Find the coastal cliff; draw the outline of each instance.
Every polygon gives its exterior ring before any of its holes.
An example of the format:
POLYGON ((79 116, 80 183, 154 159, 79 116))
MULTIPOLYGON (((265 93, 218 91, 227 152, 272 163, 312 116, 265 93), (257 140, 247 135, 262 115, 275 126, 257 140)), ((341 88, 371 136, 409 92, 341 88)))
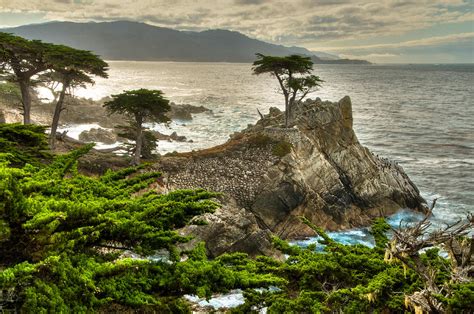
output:
MULTIPOLYGON (((238 206, 242 216, 255 216, 255 233, 260 234, 258 230, 269 231, 285 239, 291 239, 315 235, 313 231, 301 222, 299 216, 305 216, 316 225, 329 230, 339 230, 368 225, 376 217, 387 216, 402 208, 424 211, 426 206, 416 187, 399 165, 377 156, 360 144, 352 128, 352 105, 349 97, 345 97, 338 102, 324 102, 319 99, 306 101, 297 105, 292 112, 293 122, 290 128, 283 128, 284 114, 274 107, 255 124, 236 134, 225 144, 201 151, 164 156, 154 167, 165 173, 162 183, 164 189, 201 188, 224 193, 228 198, 235 200, 234 207, 238 206)), ((188 228, 182 232, 197 234, 208 242, 213 233, 202 230, 211 230, 215 221, 225 224, 225 220, 209 217, 207 226, 197 226, 193 233, 188 228)), ((228 248, 243 240, 248 235, 229 237, 228 248)), ((220 210, 215 215, 223 215, 220 210)))

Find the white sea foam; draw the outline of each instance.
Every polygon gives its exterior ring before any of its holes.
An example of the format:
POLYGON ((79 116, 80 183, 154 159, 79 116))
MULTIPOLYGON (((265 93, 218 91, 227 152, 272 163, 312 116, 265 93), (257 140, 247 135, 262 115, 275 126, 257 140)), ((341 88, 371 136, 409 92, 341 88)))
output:
MULTIPOLYGON (((94 128, 101 128, 107 130, 111 130, 109 129, 103 128, 97 124, 71 124, 69 125, 64 125, 60 127, 58 127, 58 132, 62 132, 67 131, 67 136, 68 136, 75 139, 79 139, 79 135, 84 131, 88 131, 94 128)), ((124 143, 120 142, 117 142, 113 144, 107 144, 99 142, 95 144, 95 148, 100 149, 105 149, 114 148, 124 143)))
POLYGON ((242 293, 242 290, 236 289, 237 290, 232 290, 228 293, 213 296, 211 299, 207 300, 203 298, 200 298, 194 295, 186 295, 183 297, 192 303, 198 304, 201 307, 209 307, 216 310, 220 309, 233 308, 245 303, 245 300, 242 293))

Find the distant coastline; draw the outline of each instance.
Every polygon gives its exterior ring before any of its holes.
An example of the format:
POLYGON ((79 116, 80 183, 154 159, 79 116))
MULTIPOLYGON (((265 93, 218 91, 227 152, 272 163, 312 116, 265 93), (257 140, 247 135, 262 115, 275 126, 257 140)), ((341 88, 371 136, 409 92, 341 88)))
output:
POLYGON ((220 29, 215 29, 198 32, 182 31, 169 28, 158 27, 143 23, 123 21, 94 23, 52 22, 41 24, 34 24, 0 29, 0 32, 6 32, 30 39, 35 39, 56 44, 62 44, 76 48, 91 51, 107 60, 183 62, 214 62, 247 63, 255 61, 255 53, 261 53, 266 55, 283 56, 294 54, 310 56, 314 64, 370 64, 370 62, 363 60, 342 59, 337 56, 300 47, 290 47, 269 43, 249 37, 239 32, 220 29))

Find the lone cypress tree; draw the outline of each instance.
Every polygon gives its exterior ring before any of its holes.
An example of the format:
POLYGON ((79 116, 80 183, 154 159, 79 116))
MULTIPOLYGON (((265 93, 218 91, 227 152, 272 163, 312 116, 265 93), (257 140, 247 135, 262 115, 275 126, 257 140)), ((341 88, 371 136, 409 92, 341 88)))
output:
POLYGON ((142 154, 143 134, 145 129, 142 125, 146 122, 165 123, 170 121, 169 117, 166 114, 170 109, 169 101, 163 97, 163 92, 159 90, 138 89, 137 90, 124 91, 123 93, 116 95, 112 95, 112 100, 105 103, 104 106, 107 110, 109 114, 117 113, 126 115, 130 121, 130 128, 135 132, 135 141, 134 164, 138 166, 142 154))
POLYGON ((310 57, 296 55, 292 55, 284 57, 268 56, 258 53, 257 59, 253 64, 253 73, 257 75, 268 73, 277 78, 285 99, 285 127, 288 127, 294 104, 304 99, 310 92, 314 91, 321 86, 322 80, 317 76, 310 74, 313 70, 313 63, 310 57))

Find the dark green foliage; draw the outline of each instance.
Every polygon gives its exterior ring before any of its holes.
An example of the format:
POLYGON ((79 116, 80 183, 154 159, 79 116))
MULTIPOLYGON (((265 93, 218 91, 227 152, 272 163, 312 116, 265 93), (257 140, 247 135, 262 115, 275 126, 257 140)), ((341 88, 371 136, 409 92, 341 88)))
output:
POLYGON ((389 241, 387 236, 387 232, 390 230, 390 226, 386 221, 385 219, 381 218, 377 218, 372 225, 370 232, 372 236, 373 236, 377 247, 381 249, 385 249, 389 241))
POLYGON ((253 70, 255 74, 263 74, 267 73, 274 74, 287 74, 291 73, 295 74, 299 73, 300 74, 310 73, 313 68, 313 63, 310 57, 308 57, 297 55, 292 55, 283 57, 275 56, 268 56, 258 53, 257 54, 257 60, 253 64, 253 70))
MULTIPOLYGON (((143 154, 144 140, 148 143, 145 148, 151 149, 150 142, 151 134, 145 135, 145 129, 142 125, 146 122, 161 123, 165 123, 170 121, 169 117, 165 114, 170 110, 169 100, 163 97, 162 91, 158 90, 139 89, 127 91, 117 95, 112 95, 112 100, 105 103, 104 106, 109 114, 124 114, 129 120, 129 125, 124 127, 127 131, 125 133, 132 136, 135 141, 134 164, 138 165, 143 154)), ((151 152, 144 152, 149 155, 151 152)))
POLYGON ((112 95, 112 100, 104 104, 104 107, 111 113, 123 114, 134 120, 142 122, 146 121, 160 123, 168 122, 169 118, 166 116, 166 112, 170 110, 169 101, 163 97, 163 92, 157 90, 138 89, 140 90, 134 90, 126 91, 121 94, 116 95, 112 95))
MULTIPOLYGON (((98 178, 87 177, 76 173, 76 159, 89 151, 90 145, 69 154, 57 157, 50 165, 34 167, 28 165, 21 169, 8 167, 6 162, 0 163, 0 265, 3 269, 0 273, 0 290, 11 292, 12 298, 0 300, 0 305, 8 309, 21 309, 25 312, 84 312, 112 305, 133 308, 142 308, 150 307, 158 311, 187 310, 187 305, 179 300, 183 294, 190 293, 208 297, 214 292, 237 288, 258 287, 283 282, 278 277, 253 273, 225 258, 208 261, 202 246, 189 253, 187 262, 177 262, 181 254, 175 250, 175 244, 189 240, 177 234, 174 230, 183 226, 196 215, 214 210, 218 205, 211 199, 215 194, 200 190, 182 190, 163 195, 145 189, 161 174, 141 171, 144 166, 108 173, 98 178), (144 255, 151 254, 163 249, 170 252, 170 262, 127 258, 121 254, 128 251, 144 255)), ((245 263, 253 263, 246 258, 245 263)))
POLYGON ((10 161, 11 165, 20 166, 28 163, 33 164, 37 164, 42 160, 49 159, 51 155, 47 154, 48 146, 45 133, 45 127, 36 125, 6 124, 0 123, 0 154, 3 154, 1 159, 10 161))
POLYGON ((280 158, 285 156, 291 152, 292 146, 290 143, 283 141, 281 141, 274 145, 273 149, 272 150, 273 155, 280 157, 280 158))
POLYGON ((35 83, 32 78, 51 67, 51 61, 48 56, 55 50, 56 45, 44 43, 38 40, 28 40, 24 38, 3 32, 0 32, 0 75, 5 76, 9 81, 17 83, 21 92, 21 102, 23 107, 24 123, 27 124, 31 123, 30 117, 31 111, 31 100, 30 89, 35 83))
MULTIPOLYGON (((290 245, 286 242, 274 237, 274 246, 289 256, 285 262, 278 262, 267 257, 258 258, 256 272, 274 274, 286 280, 287 284, 279 291, 265 291, 245 290, 246 303, 231 311, 234 313, 258 313, 258 309, 267 308, 267 313, 315 313, 326 312, 331 313, 335 311, 345 313, 402 313, 411 309, 405 309, 405 296, 421 290, 424 286, 420 277, 412 269, 404 270, 401 262, 393 260, 387 263, 384 259, 384 252, 381 248, 386 241, 387 224, 383 219, 375 221, 371 233, 376 237, 377 247, 371 248, 360 245, 348 246, 337 243, 321 230, 310 223, 306 218, 302 221, 315 230, 321 238, 320 243, 325 246, 323 251, 315 251, 315 246, 302 248, 290 245)), ((450 261, 438 256, 438 250, 432 249, 422 254, 422 259, 426 265, 430 265, 439 270, 438 277, 439 286, 449 287, 451 293, 449 298, 438 297, 452 313, 469 312, 472 308, 474 294, 472 282, 455 285, 449 284, 448 270, 450 261)))
MULTIPOLYGON (((23 249, 33 256, 41 258, 67 250, 82 251, 91 247, 101 247, 111 241, 120 242, 122 247, 132 248, 136 251, 147 252, 161 248, 166 248, 174 243, 186 240, 169 230, 184 226, 193 216, 214 209, 217 205, 208 199, 214 195, 201 190, 191 191, 179 191, 166 195, 158 195, 154 193, 146 193, 139 197, 132 197, 133 194, 145 188, 157 178, 160 174, 147 172, 128 178, 117 179, 112 182, 107 175, 105 181, 80 175, 74 173, 75 160, 91 147, 86 148, 57 158, 50 166, 41 169, 27 168, 15 184, 17 191, 14 198, 6 202, 6 208, 18 208, 13 213, 6 212, 11 223, 21 223, 25 233, 30 233, 23 249), (24 199, 28 199, 27 204, 20 204, 24 199)), ((5 168, 4 175, 8 175, 8 168, 5 168)))
POLYGON ((451 298, 440 298, 441 300, 448 304, 449 308, 452 313, 460 313, 465 312, 470 309, 472 312, 474 301, 474 281, 463 284, 453 284, 448 287, 451 291, 451 298))
POLYGON ((64 108, 64 102, 67 91, 76 87, 85 87, 86 84, 94 84, 93 76, 97 76, 107 78, 108 64, 99 57, 88 51, 75 49, 64 45, 54 45, 54 49, 49 49, 46 55, 49 64, 46 72, 40 75, 40 80, 50 87, 54 94, 56 103, 51 126, 50 139, 50 145, 53 150, 55 148, 56 134, 60 119, 60 115, 64 108), (60 90, 57 90, 58 85, 61 85, 60 90))

